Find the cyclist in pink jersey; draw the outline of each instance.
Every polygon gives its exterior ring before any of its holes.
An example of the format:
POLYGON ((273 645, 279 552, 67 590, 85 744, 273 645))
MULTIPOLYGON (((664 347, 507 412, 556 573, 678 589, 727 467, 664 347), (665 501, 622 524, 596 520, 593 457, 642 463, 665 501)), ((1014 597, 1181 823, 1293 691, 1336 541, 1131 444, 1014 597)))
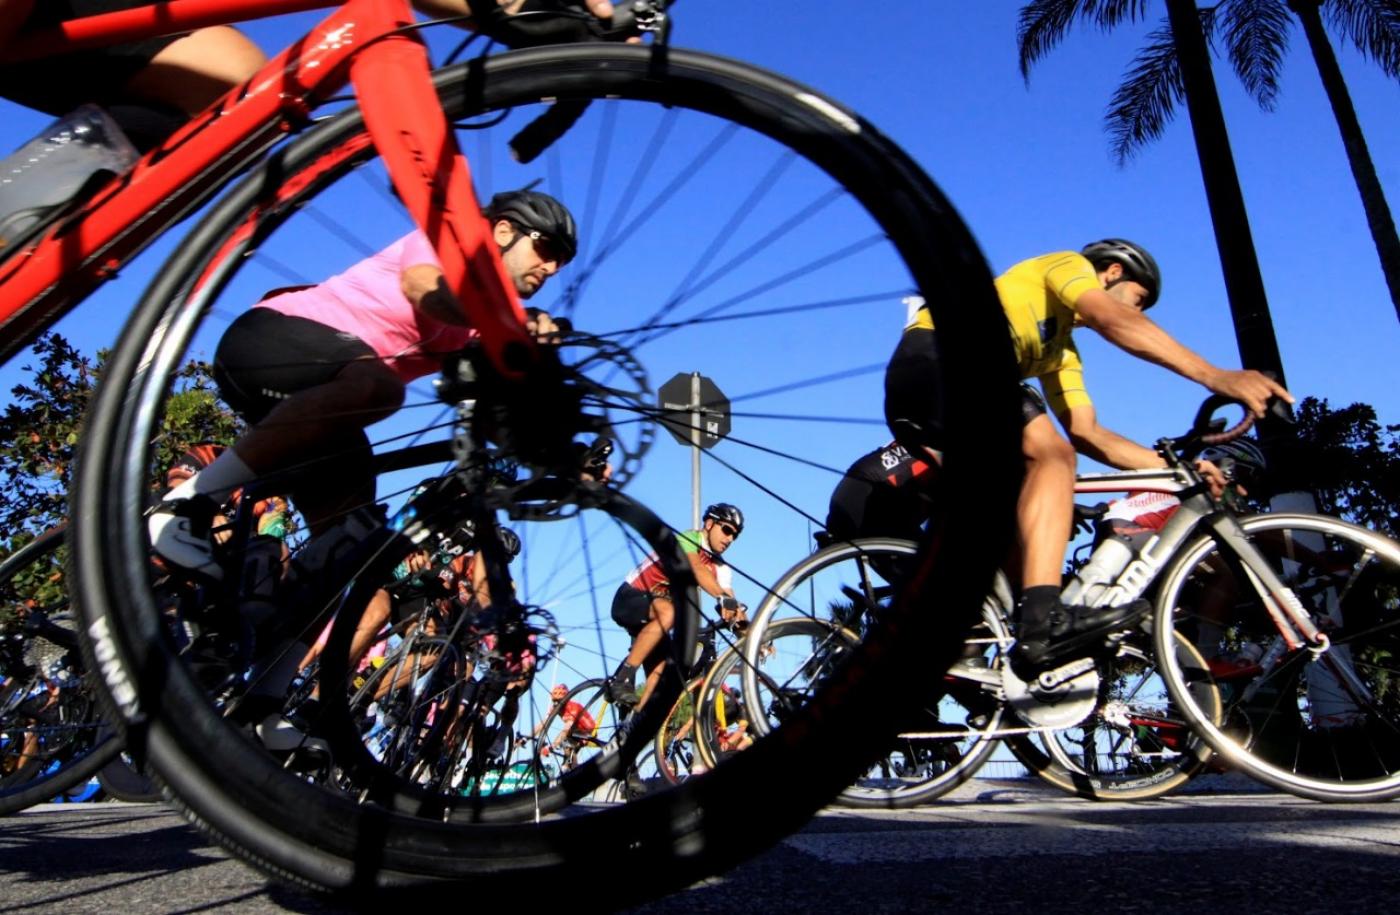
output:
MULTIPOLYGON (((214 373, 222 398, 251 424, 250 430, 209 466, 169 492, 149 516, 153 549, 172 565, 217 579, 223 575, 212 554, 208 528, 216 507, 232 489, 268 474, 287 471, 292 500, 307 522, 312 539, 297 559, 303 567, 316 568, 334 545, 361 537, 379 523, 372 510, 376 494, 366 427, 394 413, 402 404, 406 382, 439 369, 443 357, 465 345, 474 335, 459 302, 441 285, 442 271, 426 238, 416 231, 316 287, 274 291, 228 326, 215 354, 214 373)), ((497 194, 484 210, 509 275, 522 299, 534 295, 575 253, 577 244, 574 218, 558 200, 540 192, 525 190, 497 194)), ((529 328, 543 340, 559 331, 547 314, 532 310, 529 328)))
MULTIPOLYGON (((607 682, 608 699, 619 705, 638 705, 648 697, 665 663, 663 644, 674 623, 674 605, 671 599, 669 581, 654 554, 631 572, 616 592, 611 609, 612 618, 632 636, 632 644, 628 654, 607 682), (635 689, 635 673, 640 666, 647 672, 646 683, 639 699, 635 689)), ((701 529, 678 533, 677 538, 702 590, 718 599, 722 619, 728 623, 743 622, 745 609, 737 600, 729 583, 729 569, 721 557, 743 530, 744 516, 736 506, 718 502, 705 510, 701 529)))

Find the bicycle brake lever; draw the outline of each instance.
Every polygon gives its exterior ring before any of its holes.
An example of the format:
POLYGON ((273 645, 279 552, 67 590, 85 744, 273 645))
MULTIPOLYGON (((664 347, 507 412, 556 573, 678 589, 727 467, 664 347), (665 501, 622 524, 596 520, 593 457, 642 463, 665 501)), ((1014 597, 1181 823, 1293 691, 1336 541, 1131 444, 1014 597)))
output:
POLYGON ((600 33, 605 40, 620 40, 632 37, 638 37, 644 33, 654 33, 660 41, 665 38, 669 30, 669 18, 665 10, 669 4, 664 0, 623 0, 614 4, 614 14, 600 33))
POLYGON ((1275 397, 1270 399, 1267 411, 1274 419, 1289 425, 1296 425, 1297 421, 1291 405, 1280 397, 1275 397))

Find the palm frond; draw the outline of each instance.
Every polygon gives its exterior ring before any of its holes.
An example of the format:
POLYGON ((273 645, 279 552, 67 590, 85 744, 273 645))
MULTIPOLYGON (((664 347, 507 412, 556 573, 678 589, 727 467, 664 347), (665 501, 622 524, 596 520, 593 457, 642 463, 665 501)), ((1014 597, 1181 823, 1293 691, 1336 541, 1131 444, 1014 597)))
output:
POLYGON ((1324 0, 1323 9, 1326 21, 1338 32, 1347 38, 1366 58, 1375 62, 1391 78, 1400 79, 1400 4, 1393 0, 1324 0))
POLYGON ((1124 21, 1136 22, 1147 18, 1149 0, 1085 0, 1085 15, 1092 17, 1101 30, 1110 31, 1124 21))
POLYGON ((1150 0, 1032 0, 1021 8, 1018 18, 1017 36, 1020 67, 1023 77, 1028 80, 1030 67, 1061 41, 1076 19, 1092 22, 1105 32, 1125 21, 1136 21, 1145 18, 1150 0))
POLYGON ((1288 45, 1288 33, 1293 21, 1285 3, 1280 0, 1226 0, 1217 9, 1224 40, 1232 66, 1248 92, 1265 111, 1273 111, 1278 91, 1278 77, 1288 45))
POLYGON ((1019 65, 1024 79, 1028 80, 1031 65, 1053 49, 1062 39, 1076 17, 1082 13, 1080 0, 1034 0, 1022 7, 1018 16, 1017 37, 1019 65))
POLYGON ((1139 52, 1125 78, 1112 97, 1105 119, 1111 139, 1110 148, 1116 162, 1123 166, 1138 148, 1159 137, 1174 114, 1176 103, 1184 98, 1184 84, 1170 24, 1163 24, 1147 36, 1147 43, 1139 52))

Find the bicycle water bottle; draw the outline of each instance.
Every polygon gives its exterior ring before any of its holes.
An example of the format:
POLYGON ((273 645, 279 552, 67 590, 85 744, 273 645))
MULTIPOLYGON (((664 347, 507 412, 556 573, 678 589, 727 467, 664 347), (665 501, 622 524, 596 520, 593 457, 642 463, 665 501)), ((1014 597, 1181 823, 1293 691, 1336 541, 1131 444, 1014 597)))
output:
POLYGON ((1078 572, 1075 577, 1062 591, 1062 601, 1066 604, 1078 604, 1097 607, 1101 601, 1105 600, 1108 589, 1134 556, 1134 551, 1127 543, 1115 537, 1107 537, 1092 553, 1089 560, 1078 572))
POLYGON ((96 105, 86 104, 50 125, 0 164, 0 250, 14 243, 72 199, 100 173, 115 175, 123 172, 137 160, 139 154, 109 115, 96 105))

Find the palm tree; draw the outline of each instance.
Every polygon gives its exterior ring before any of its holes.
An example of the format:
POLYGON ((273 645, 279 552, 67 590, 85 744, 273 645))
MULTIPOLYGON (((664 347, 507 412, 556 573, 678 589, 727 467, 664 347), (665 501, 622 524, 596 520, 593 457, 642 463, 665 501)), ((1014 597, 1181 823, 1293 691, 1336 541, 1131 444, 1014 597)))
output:
MULTIPOLYGON (((1301 24, 1333 110, 1393 302, 1400 319, 1400 241, 1346 87, 1322 22, 1324 12, 1330 26, 1393 78, 1400 78, 1400 6, 1393 0, 1221 0, 1216 6, 1195 11, 1207 43, 1220 36, 1232 68, 1261 108, 1272 111, 1278 92, 1278 76, 1288 45, 1289 30, 1294 18, 1301 24)), ((1112 152, 1120 165, 1149 140, 1156 139, 1173 116, 1176 103, 1185 97, 1195 119, 1179 23, 1172 20, 1149 34, 1123 83, 1114 93, 1107 116, 1112 152)), ((1058 43, 1075 20, 1090 20, 1103 29, 1147 17, 1148 0, 1034 0, 1021 9, 1018 34, 1021 70, 1028 77, 1030 66, 1058 43)))

